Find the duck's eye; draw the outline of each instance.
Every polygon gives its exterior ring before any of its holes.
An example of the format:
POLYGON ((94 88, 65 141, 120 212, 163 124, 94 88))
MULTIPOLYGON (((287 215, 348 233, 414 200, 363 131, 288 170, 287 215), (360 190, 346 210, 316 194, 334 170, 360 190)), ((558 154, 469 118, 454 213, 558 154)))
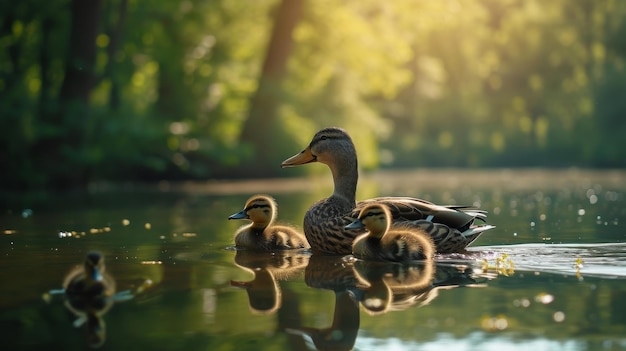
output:
POLYGON ((320 139, 322 140, 326 140, 329 138, 327 136, 323 135, 323 137, 322 135, 320 139))

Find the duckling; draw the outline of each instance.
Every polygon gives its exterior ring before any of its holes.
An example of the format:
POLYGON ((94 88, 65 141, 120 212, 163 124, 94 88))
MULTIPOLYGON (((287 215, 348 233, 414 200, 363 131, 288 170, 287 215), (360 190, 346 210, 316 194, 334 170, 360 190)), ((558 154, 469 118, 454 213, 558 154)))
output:
POLYGON ((271 197, 267 195, 254 195, 248 199, 243 210, 228 217, 229 220, 236 219, 249 219, 253 223, 240 227, 235 234, 235 247, 256 250, 273 250, 304 249, 310 247, 307 242, 303 234, 290 227, 282 225, 273 225, 277 212, 277 206, 275 200, 271 197))
POLYGON ((345 228, 355 219, 366 205, 377 203, 387 205, 392 213, 394 226, 401 224, 411 227, 415 227, 418 220, 425 220, 436 224, 437 230, 430 231, 439 253, 461 252, 483 232, 495 227, 487 224, 476 224, 477 220, 485 221, 486 211, 466 206, 441 206, 421 199, 406 197, 382 197, 365 200, 357 203, 355 198, 358 179, 358 166, 356 150, 352 140, 348 133, 343 129, 331 127, 318 131, 305 149, 297 154, 287 159, 280 165, 284 168, 316 162, 324 163, 330 168, 334 183, 334 191, 332 195, 313 204, 306 212, 303 225, 304 233, 313 251, 343 255, 351 253, 353 240, 365 231, 361 228, 345 228))
POLYGON ((68 273, 64 281, 63 285, 66 296, 72 301, 72 298, 91 299, 95 299, 112 297, 115 293, 116 285, 114 280, 106 271, 103 255, 98 252, 89 252, 86 256, 85 260, 82 266, 77 267, 68 273))
POLYGON ((421 260, 433 258, 435 251, 435 246, 433 240, 429 235, 419 228, 401 227, 391 228, 391 221, 392 217, 388 207, 382 204, 374 203, 363 208, 355 221, 345 227, 351 229, 365 227, 368 232, 357 237, 353 243, 353 247, 352 251, 354 256, 361 259, 367 259, 393 261, 400 262, 414 260, 421 260))
POLYGON ((96 340, 104 340, 105 331, 103 322, 101 323, 100 317, 107 313, 113 305, 115 298, 116 285, 114 280, 106 271, 104 261, 104 257, 98 252, 89 252, 86 256, 85 260, 82 266, 78 266, 69 272, 64 279, 62 292, 66 298, 64 304, 69 311, 77 317, 72 324, 76 327, 79 327, 87 322, 89 332, 93 342, 97 344, 96 340))

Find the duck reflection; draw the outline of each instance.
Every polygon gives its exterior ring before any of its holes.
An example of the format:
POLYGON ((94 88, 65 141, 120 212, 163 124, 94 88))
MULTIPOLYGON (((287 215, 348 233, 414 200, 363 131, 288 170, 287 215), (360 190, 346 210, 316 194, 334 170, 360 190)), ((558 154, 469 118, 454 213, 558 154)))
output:
POLYGON ((303 326, 291 328, 286 328, 286 331, 291 334, 300 335, 312 342, 317 350, 351 350, 355 343, 360 323, 359 308, 353 292, 347 291, 335 291, 335 304, 332 323, 330 327, 323 328, 305 327, 303 326))
POLYGON ((352 262, 344 257, 313 255, 305 271, 305 281, 308 286, 322 289, 333 290, 335 299, 332 325, 328 327, 320 328, 302 326, 285 328, 286 332, 296 335, 300 335, 310 342, 317 350, 349 350, 353 348, 356 339, 360 324, 359 304, 355 294, 356 286, 356 280, 352 268, 352 262))
POLYGON ((319 350, 351 350, 354 346, 360 325, 360 305, 367 314, 378 315, 394 311, 401 311, 415 306, 420 307, 428 304, 437 297, 440 290, 466 286, 484 286, 483 281, 495 277, 491 275, 482 275, 480 269, 475 269, 469 264, 446 264, 440 265, 431 260, 402 263, 357 260, 349 256, 342 257, 313 255, 305 271, 305 283, 310 287, 333 291, 335 299, 332 324, 322 328, 302 326, 284 328, 287 333, 303 337, 310 345, 319 350))
POLYGON ((282 301, 282 292, 277 280, 288 279, 294 277, 303 271, 308 264, 310 255, 306 253, 294 251, 268 252, 263 252, 244 250, 238 250, 234 260, 236 265, 241 268, 252 273, 254 276, 252 280, 248 281, 239 281, 231 280, 231 286, 237 287, 245 289, 248 295, 248 301, 250 309, 255 313, 266 314, 270 314, 275 312, 280 308, 282 301))
POLYGON ((51 290, 49 295, 65 295, 65 306, 75 318, 72 325, 77 328, 85 325, 87 342, 90 347, 97 348, 103 345, 106 339, 106 325, 102 318, 110 309, 115 301, 123 301, 131 299, 133 295, 128 291, 117 293, 115 280, 106 271, 103 254, 97 252, 89 252, 83 264, 72 269, 65 277, 63 283, 63 289, 51 290))

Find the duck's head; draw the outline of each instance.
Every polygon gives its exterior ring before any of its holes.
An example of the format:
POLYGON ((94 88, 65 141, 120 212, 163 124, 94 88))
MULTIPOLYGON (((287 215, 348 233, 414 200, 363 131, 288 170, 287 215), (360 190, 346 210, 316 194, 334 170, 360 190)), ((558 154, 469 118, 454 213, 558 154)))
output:
POLYGON ((347 229, 353 229, 365 227, 369 232, 370 237, 381 238, 390 227, 390 222, 391 214, 387 206, 380 204, 372 204, 363 208, 359 214, 358 218, 353 222, 345 227, 347 229))
POLYGON ((356 164, 356 151, 352 140, 345 130, 335 127, 331 127, 320 130, 316 133, 308 146, 304 150, 282 162, 281 167, 291 167, 314 162, 318 162, 326 164, 333 168, 335 164, 350 162, 356 164))
POLYGON ((104 257, 98 252, 91 252, 87 254, 84 264, 84 268, 86 276, 91 280, 99 282, 103 281, 103 275, 105 270, 104 257))
POLYGON ((273 221, 277 211, 277 206, 275 200, 271 197, 267 195, 254 195, 247 200, 243 210, 228 217, 229 220, 236 219, 248 219, 252 221, 254 226, 263 227, 267 227, 273 221))

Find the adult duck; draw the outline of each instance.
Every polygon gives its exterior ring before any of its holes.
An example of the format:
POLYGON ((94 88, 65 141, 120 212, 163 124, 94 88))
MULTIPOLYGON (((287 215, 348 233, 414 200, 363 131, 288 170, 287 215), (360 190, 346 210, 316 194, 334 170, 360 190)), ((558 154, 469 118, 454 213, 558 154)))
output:
POLYGON ((236 219, 247 219, 253 222, 239 228, 235 235, 235 244, 237 248, 241 248, 253 250, 274 250, 301 249, 310 248, 303 234, 288 226, 273 224, 277 215, 277 205, 274 199, 267 195, 258 194, 251 197, 247 200, 243 210, 228 217, 229 220, 236 219))
MULTIPOLYGON (((435 253, 435 245, 431 237, 419 225, 416 220, 416 225, 410 227, 406 226, 391 228, 391 214, 386 205, 379 203, 374 203, 364 207, 356 220, 347 226, 348 229, 365 228, 367 232, 357 237, 353 243, 352 253, 358 259, 402 262, 418 260, 432 259, 435 253)), ((419 220, 427 228, 431 222, 424 220, 419 220)))
POLYGON ((414 225, 414 221, 427 220, 437 225, 437 230, 430 233, 439 253, 461 252, 483 232, 494 227, 489 225, 475 223, 477 219, 484 220, 487 212, 468 206, 443 206, 419 199, 407 197, 382 197, 365 200, 357 203, 355 199, 358 179, 358 170, 357 155, 352 139, 345 130, 333 127, 323 129, 316 133, 308 146, 301 152, 283 161, 281 167, 291 167, 316 162, 324 163, 330 168, 334 182, 334 192, 330 197, 320 200, 307 210, 304 219, 304 233, 313 251, 337 254, 351 254, 352 244, 357 235, 365 233, 362 228, 354 229, 344 228, 357 218, 362 208, 373 203, 381 203, 389 207, 393 217, 393 225, 414 225))

